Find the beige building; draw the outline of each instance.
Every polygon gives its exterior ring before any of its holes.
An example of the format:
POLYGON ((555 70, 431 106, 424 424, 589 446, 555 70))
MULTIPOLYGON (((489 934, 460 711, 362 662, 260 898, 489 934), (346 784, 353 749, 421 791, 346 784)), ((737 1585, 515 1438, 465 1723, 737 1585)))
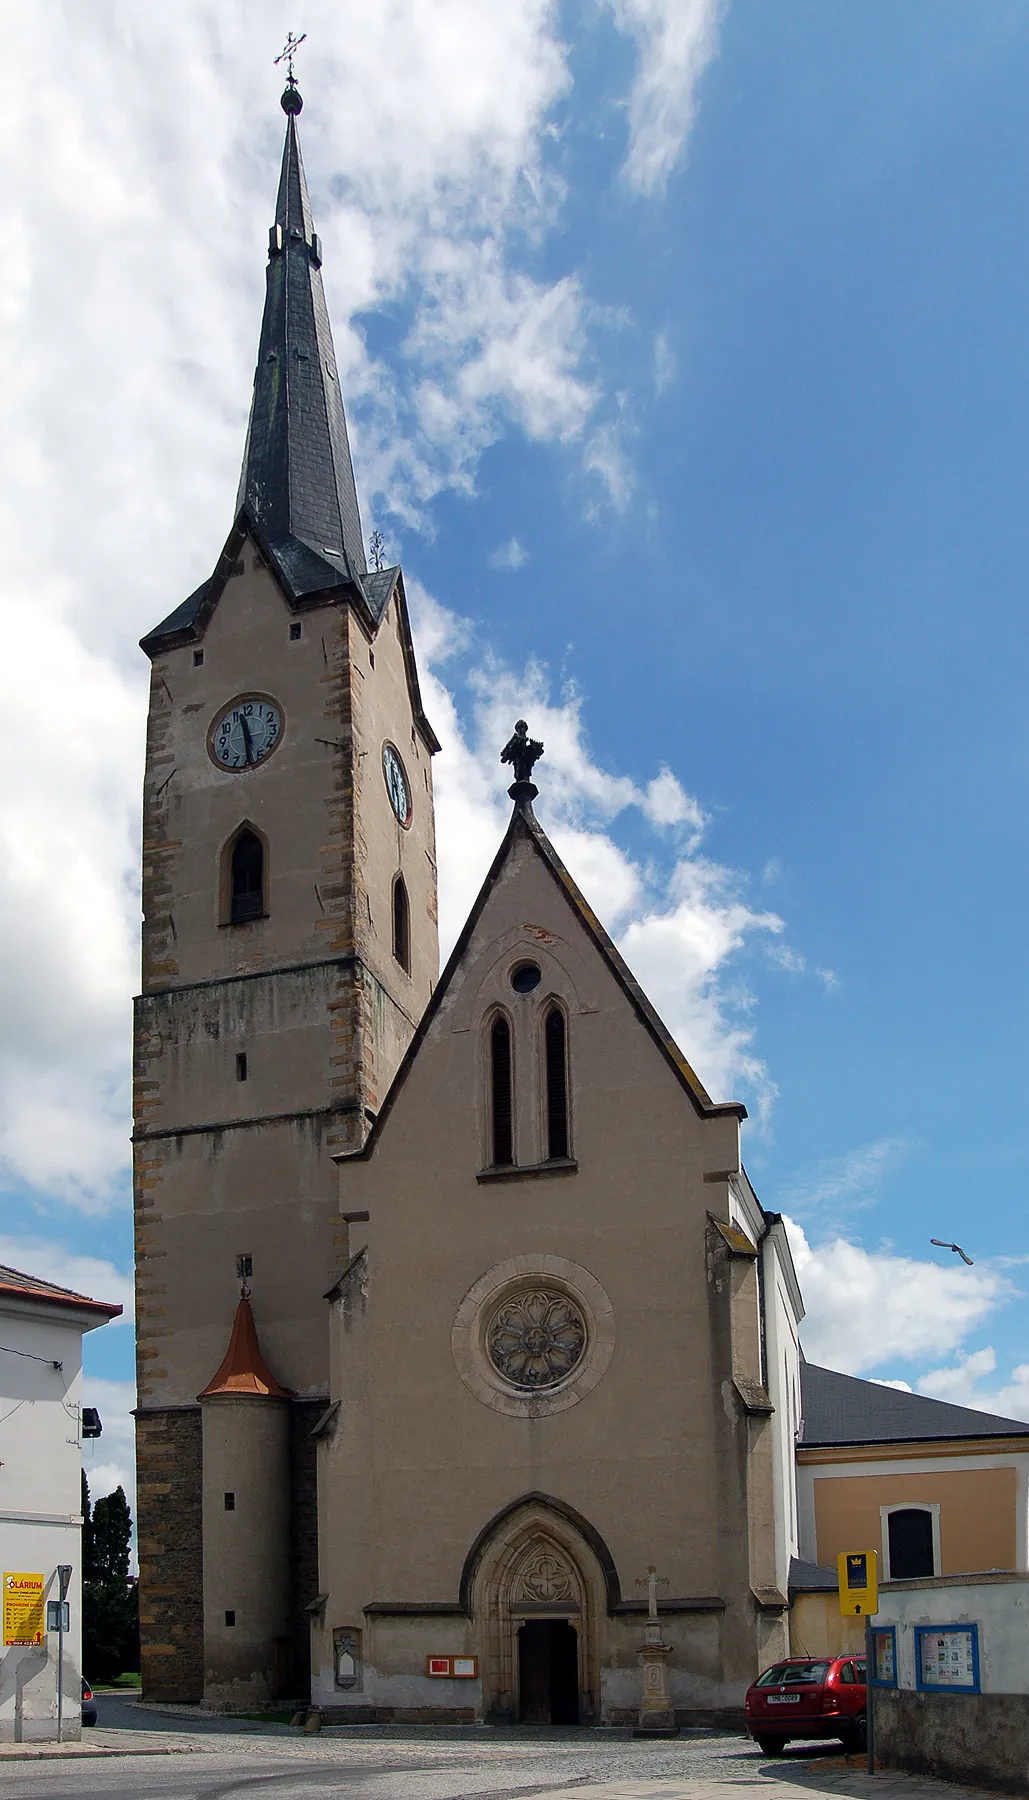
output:
POLYGON ((712 1104, 538 827, 524 739, 513 742, 512 825, 439 985, 431 757, 438 746, 422 710, 401 571, 368 568, 296 125, 301 99, 291 82, 282 99, 288 119, 250 426, 234 525, 211 578, 143 641, 153 666, 145 793, 143 980, 135 1017, 139 1532, 144 1689, 149 1696, 227 1704, 306 1695, 353 1718, 627 1720, 639 1706, 645 1578, 656 1565, 671 1699, 679 1715, 708 1716, 738 1705, 756 1670, 785 1648, 787 1571, 799 1545, 793 1445, 799 1422, 799 1294, 781 1222, 761 1209, 740 1164, 740 1104, 712 1104))
POLYGON ((908 1393, 804 1363, 801 1372, 803 1423, 797 1450, 797 1484, 802 1562, 793 1572, 791 1634, 795 1651, 805 1647, 811 1653, 858 1647, 863 1626, 840 1618, 835 1576, 837 1555, 848 1550, 875 1549, 886 1606, 891 1584, 1001 1571, 1029 1571, 1029 1424, 908 1393))
POLYGON ((517 783, 510 830, 365 1146, 340 1154, 341 1213, 351 1219, 352 1260, 329 1294, 332 1398, 340 1407, 319 1448, 320 1605, 314 1617, 313 1694, 322 1705, 354 1716, 629 1721, 640 1699, 641 1579, 654 1564, 665 1581, 660 1604, 672 1699, 679 1715, 708 1716, 738 1705, 753 1674, 785 1648, 783 1613, 791 1523, 780 1502, 791 1494, 798 1299, 781 1225, 761 1214, 739 1165, 739 1106, 712 1105, 533 818, 531 783, 517 783))

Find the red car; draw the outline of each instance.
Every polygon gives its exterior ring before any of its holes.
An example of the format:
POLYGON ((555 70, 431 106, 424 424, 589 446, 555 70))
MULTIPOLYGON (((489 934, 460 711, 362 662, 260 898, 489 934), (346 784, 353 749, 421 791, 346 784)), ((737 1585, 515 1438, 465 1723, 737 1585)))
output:
POLYGON ((745 1707, 747 1732, 766 1754, 779 1755, 790 1739, 840 1739, 848 1751, 864 1749, 866 1725, 866 1677, 864 1656, 849 1654, 827 1659, 795 1658, 778 1663, 763 1672, 747 1693, 745 1707))

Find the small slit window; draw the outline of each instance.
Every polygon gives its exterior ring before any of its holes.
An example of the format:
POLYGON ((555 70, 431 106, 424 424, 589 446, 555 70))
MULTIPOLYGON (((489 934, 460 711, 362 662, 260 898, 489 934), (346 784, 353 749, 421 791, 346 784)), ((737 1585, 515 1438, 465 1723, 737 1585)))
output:
POLYGON ((513 1162, 512 1054, 510 1025, 506 1018, 499 1016, 494 1020, 490 1031, 492 1166, 510 1166, 513 1162))
POLYGON ((393 933, 393 957, 405 971, 410 971, 410 919, 408 893, 402 877, 398 875, 395 880, 393 888, 392 913, 393 933))
POLYGON ((569 1152, 566 1034, 565 1017, 560 1008, 554 1005, 546 1016, 544 1031, 547 1155, 549 1160, 568 1158, 569 1152))
POLYGON ((224 1511, 231 1512, 235 1510, 235 1495, 234 1491, 226 1491, 224 1494, 224 1511))
POLYGON ((247 1054, 243 1052, 236 1053, 236 1076, 238 1081, 245 1082, 248 1078, 247 1054))
POLYGON ((231 888, 230 923, 238 924, 264 917, 264 850, 259 838, 251 831, 245 829, 238 835, 232 851, 230 878, 231 888))

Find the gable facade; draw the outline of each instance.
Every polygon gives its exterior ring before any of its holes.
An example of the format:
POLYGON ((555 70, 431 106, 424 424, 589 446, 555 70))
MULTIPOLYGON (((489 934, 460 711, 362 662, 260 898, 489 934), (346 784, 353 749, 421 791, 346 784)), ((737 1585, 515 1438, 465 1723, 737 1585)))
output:
POLYGON ((792 1461, 775 1426, 762 1316, 769 1271, 783 1253, 769 1235, 760 1250, 736 1214, 759 1213, 739 1164, 740 1107, 713 1106, 632 981, 524 803, 518 804, 505 844, 365 1148, 340 1158, 340 1215, 349 1221, 351 1264, 329 1294, 330 1392, 340 1409, 319 1448, 320 1605, 312 1627, 313 1699, 335 1717, 624 1721, 637 1714, 646 1571, 656 1565, 673 1703, 683 1716, 714 1715, 738 1704, 757 1667, 783 1650, 792 1461), (547 1021, 557 1012, 565 1026, 566 1138, 551 1155, 547 1021), (510 1150, 497 1159, 495 1027, 501 1019, 509 1030, 510 1150), (430 1659, 453 1658, 470 1674, 435 1676, 430 1659))

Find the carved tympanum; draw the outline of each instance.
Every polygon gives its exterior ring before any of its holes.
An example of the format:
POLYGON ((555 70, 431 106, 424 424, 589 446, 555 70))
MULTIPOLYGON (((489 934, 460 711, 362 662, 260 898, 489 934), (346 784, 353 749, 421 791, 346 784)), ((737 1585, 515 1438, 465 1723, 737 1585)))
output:
POLYGON ((522 1391, 537 1391, 555 1387, 565 1380, 579 1362, 586 1346, 586 1327, 582 1313, 566 1294, 554 1288, 536 1286, 522 1290, 505 1300, 495 1311, 486 1330, 486 1348, 492 1365, 503 1378, 522 1391))
POLYGON ((544 1602, 560 1601, 568 1598, 572 1590, 572 1579, 569 1569, 548 1549, 544 1548, 537 1553, 523 1571, 521 1582, 522 1596, 530 1600, 544 1602))

